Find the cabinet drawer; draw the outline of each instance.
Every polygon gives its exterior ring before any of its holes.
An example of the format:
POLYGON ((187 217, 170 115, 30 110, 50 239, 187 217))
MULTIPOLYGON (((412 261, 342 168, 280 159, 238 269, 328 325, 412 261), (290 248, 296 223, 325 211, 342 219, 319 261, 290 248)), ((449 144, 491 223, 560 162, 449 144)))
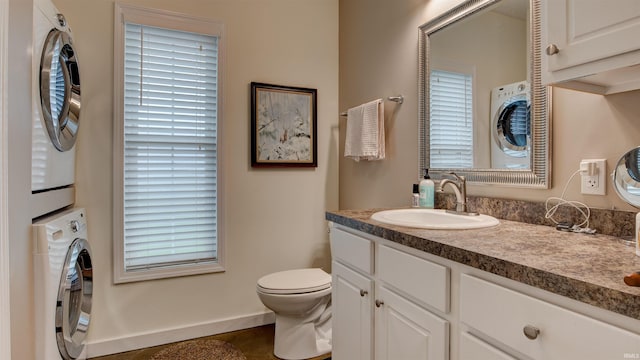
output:
POLYGON ((445 313, 449 313, 449 268, 418 257, 381 245, 378 250, 378 274, 379 278, 391 286, 413 297, 417 300, 436 309, 445 313))
POLYGON ((330 238, 331 244, 331 250, 333 258, 338 260, 355 268, 362 271, 367 274, 373 274, 373 253, 374 245, 372 241, 367 239, 350 233, 334 227, 331 230, 330 238))
POLYGON ((625 354, 640 354, 640 335, 613 326, 515 291, 462 273, 460 288, 460 320, 472 328, 534 359, 546 360, 585 359, 612 359, 623 358, 625 354), (539 329, 539 333, 533 340, 524 335, 524 327, 539 329))

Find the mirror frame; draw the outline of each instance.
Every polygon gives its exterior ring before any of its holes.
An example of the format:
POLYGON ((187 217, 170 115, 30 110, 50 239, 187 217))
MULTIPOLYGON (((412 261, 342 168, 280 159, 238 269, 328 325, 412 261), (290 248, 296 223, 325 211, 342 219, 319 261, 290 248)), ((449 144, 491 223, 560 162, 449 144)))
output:
MULTIPOLYGON (((636 208, 640 208, 640 196, 629 192, 624 186, 626 184, 630 184, 629 179, 633 181, 633 185, 640 185, 640 181, 637 181, 633 176, 628 174, 627 158, 630 154, 634 154, 636 162, 637 164, 637 157, 640 156, 640 147, 635 147, 624 153, 617 162, 613 171, 612 176, 613 186, 617 194, 623 201, 636 208)), ((640 186, 633 186, 637 188, 640 188, 640 186)))
POLYGON ((454 169, 430 168, 429 164, 430 160, 429 135, 428 131, 430 118, 429 87, 430 81, 429 36, 438 31, 462 19, 500 2, 500 0, 468 0, 434 19, 420 26, 419 31, 419 162, 418 174, 420 178, 424 168, 429 168, 435 179, 441 179, 442 175, 452 171, 466 178, 467 182, 477 184, 491 184, 509 186, 546 189, 550 188, 551 178, 551 126, 552 122, 551 109, 551 88, 543 85, 541 81, 541 55, 540 0, 530 0, 530 52, 529 56, 531 79, 529 79, 531 88, 531 164, 528 170, 458 168, 454 169))

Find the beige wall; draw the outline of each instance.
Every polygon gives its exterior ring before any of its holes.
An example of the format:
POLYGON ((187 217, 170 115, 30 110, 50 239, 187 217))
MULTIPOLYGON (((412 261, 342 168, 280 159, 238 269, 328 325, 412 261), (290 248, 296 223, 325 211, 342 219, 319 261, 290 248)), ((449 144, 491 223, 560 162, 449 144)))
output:
MULTIPOLYGON (((225 43, 221 148, 225 222, 226 272, 222 273, 118 285, 112 284, 112 215, 113 29, 114 0, 56 0, 55 4, 65 15, 73 30, 81 68, 83 107, 77 157, 76 205, 87 209, 90 241, 94 260, 94 300, 89 342, 94 344, 162 331, 195 326, 265 312, 255 293, 256 280, 266 273, 299 267, 318 266, 330 271, 330 257, 324 210, 338 208, 337 112, 338 72, 338 0, 255 0, 211 1, 133 0, 126 3, 207 17, 223 22, 225 26, 225 43), (314 88, 318 90, 318 167, 314 169, 251 169, 249 153, 249 85, 251 81, 314 88)), ((21 222, 15 228, 12 243, 12 337, 15 359, 33 359, 32 274, 31 242, 28 238, 28 209, 19 209, 15 216, 21 222)), ((11 115, 22 113, 19 123, 12 118, 15 141, 23 145, 27 167, 19 169, 19 153, 14 153, 16 174, 10 186, 16 190, 12 204, 28 199, 29 109, 29 86, 19 85, 14 90, 18 104, 9 110, 11 115)), ((30 51, 30 2, 11 0, 16 20, 15 29, 26 29, 24 36, 14 35, 13 59, 19 62, 10 68, 21 78, 29 77, 30 51)))
MULTIPOLYGON (((356 162, 340 157, 340 208, 345 209, 402 206, 409 206, 411 187, 418 177, 417 131, 418 127, 417 70, 418 48, 418 27, 462 1, 457 0, 439 1, 399 0, 393 2, 381 0, 340 0, 340 107, 341 111, 370 99, 400 93, 405 94, 405 102, 395 110, 387 124, 387 159, 379 162, 356 162)), ((567 181, 578 166, 581 159, 606 158, 609 174, 621 155, 629 149, 639 145, 640 125, 637 115, 640 111, 640 92, 630 92, 606 97, 567 90, 558 89, 553 91, 552 164, 552 187, 548 190, 529 190, 518 188, 476 185, 468 185, 468 194, 504 198, 543 201, 550 196, 560 196, 567 181)), ((583 202, 593 207, 635 209, 618 199, 607 176, 607 196, 581 195, 579 177, 575 176, 568 189, 566 197, 583 202)), ((340 155, 343 151, 345 122, 341 122, 340 155)))
POLYGON ((11 343, 12 359, 30 359, 34 358, 33 327, 33 272, 32 249, 30 235, 30 180, 31 167, 30 142, 31 134, 31 86, 30 82, 31 62, 31 30, 32 26, 31 15, 32 2, 23 0, 9 0, 9 15, 8 54, 8 73, 0 75, 7 78, 8 86, 7 98, 8 166, 8 204, 9 208, 8 221, 9 225, 10 277, 11 343))

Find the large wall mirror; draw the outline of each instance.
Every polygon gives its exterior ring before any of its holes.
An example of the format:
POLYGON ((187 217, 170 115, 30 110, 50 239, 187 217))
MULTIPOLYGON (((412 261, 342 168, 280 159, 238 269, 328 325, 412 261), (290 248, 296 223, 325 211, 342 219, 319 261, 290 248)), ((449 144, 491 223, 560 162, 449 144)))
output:
POLYGON ((640 208, 640 147, 636 147, 625 153, 619 160, 613 172, 613 176, 614 188, 621 199, 625 201, 636 208, 640 208))
POLYGON ((549 188, 551 167, 550 160, 550 90, 541 84, 540 63, 540 0, 469 0, 420 27, 419 76, 420 126, 419 175, 425 167, 438 178, 442 174, 452 171, 465 176, 468 182, 539 188, 549 188))

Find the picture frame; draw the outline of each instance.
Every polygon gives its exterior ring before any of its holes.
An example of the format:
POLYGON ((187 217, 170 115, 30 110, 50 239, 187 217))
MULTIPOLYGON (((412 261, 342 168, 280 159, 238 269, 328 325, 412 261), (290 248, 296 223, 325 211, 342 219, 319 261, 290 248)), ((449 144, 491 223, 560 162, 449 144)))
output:
POLYGON ((317 167, 317 93, 316 89, 251 82, 251 167, 317 167))

